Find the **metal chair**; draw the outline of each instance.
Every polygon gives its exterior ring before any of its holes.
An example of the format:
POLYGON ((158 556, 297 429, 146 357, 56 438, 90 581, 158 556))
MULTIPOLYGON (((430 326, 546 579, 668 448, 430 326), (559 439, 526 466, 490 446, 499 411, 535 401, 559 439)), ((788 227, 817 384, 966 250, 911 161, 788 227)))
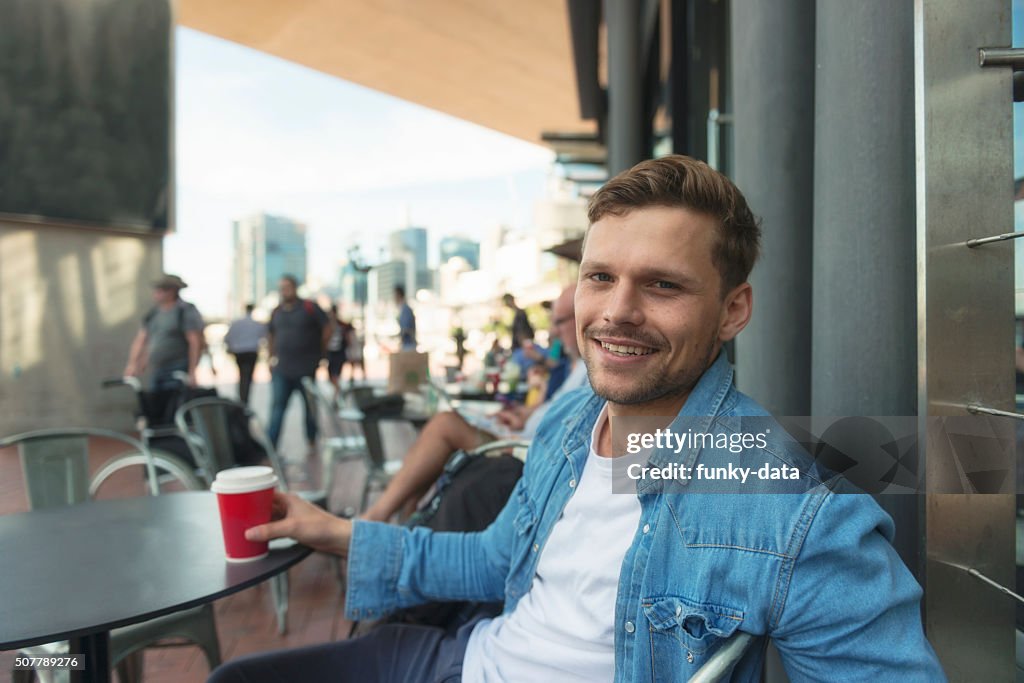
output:
POLYGON ((717 683, 725 680, 730 675, 734 668, 757 640, 751 633, 737 632, 730 637, 689 680, 689 683, 717 683))
MULTIPOLYGON (((243 444, 239 443, 239 437, 247 437, 254 445, 262 450, 278 478, 278 488, 282 491, 289 491, 283 465, 273 445, 265 435, 254 413, 244 405, 234 400, 216 397, 193 399, 179 407, 175 415, 175 424, 183 436, 196 462, 200 464, 207 486, 211 486, 217 473, 252 461, 252 454, 243 452, 243 444), (240 414, 245 421, 244 434, 238 434, 236 418, 240 414)), ((285 634, 287 630, 288 590, 288 576, 286 572, 275 576, 269 581, 274 602, 279 634, 285 634)), ((323 506, 326 500, 320 491, 297 492, 312 503, 323 506)))
MULTIPOLYGON (((320 457, 321 461, 321 483, 320 490, 323 496, 325 509, 331 510, 328 503, 333 487, 337 465, 347 462, 366 461, 368 457, 367 442, 358 423, 364 418, 361 412, 343 406, 349 402, 350 393, 343 390, 338 401, 324 394, 312 378, 306 377, 301 380, 309 405, 316 406, 321 437, 320 457)), ((349 508, 344 511, 344 516, 353 516, 357 512, 349 508)))
MULTIPOLYGON (((30 510, 79 504, 88 500, 115 470, 101 466, 97 477, 90 483, 88 475, 90 437, 117 441, 130 447, 130 453, 119 456, 119 469, 132 465, 141 465, 145 467, 149 495, 159 495, 157 468, 149 448, 141 442, 118 432, 91 428, 58 428, 38 430, 0 438, 0 448, 17 446, 30 510)), ((142 671, 142 649, 167 638, 180 637, 197 644, 203 651, 211 670, 220 664, 220 651, 212 604, 208 604, 138 624, 112 630, 110 638, 110 659, 123 683, 140 680, 142 671)), ((26 656, 45 657, 67 653, 68 643, 64 641, 25 648, 21 653, 26 656)), ((34 673, 42 683, 64 679, 68 672, 39 670, 34 673)), ((12 683, 32 681, 33 671, 13 671, 12 683)), ((187 487, 191 487, 195 481, 186 476, 179 480, 187 487)))

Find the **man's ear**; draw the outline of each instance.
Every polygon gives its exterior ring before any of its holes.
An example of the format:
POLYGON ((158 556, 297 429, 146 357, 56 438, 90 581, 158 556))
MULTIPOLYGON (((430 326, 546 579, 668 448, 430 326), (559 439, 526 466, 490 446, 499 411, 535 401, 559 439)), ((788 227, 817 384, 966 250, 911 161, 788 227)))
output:
POLYGON ((732 340, 745 328, 749 321, 752 313, 752 288, 750 284, 745 282, 731 290, 724 299, 718 337, 721 342, 726 342, 732 340))

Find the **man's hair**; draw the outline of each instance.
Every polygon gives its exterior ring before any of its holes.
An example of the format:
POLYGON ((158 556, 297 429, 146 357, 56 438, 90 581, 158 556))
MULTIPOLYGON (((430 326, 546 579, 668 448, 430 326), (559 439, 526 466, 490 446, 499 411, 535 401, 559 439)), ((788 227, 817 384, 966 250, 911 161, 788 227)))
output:
POLYGON ((280 280, 284 280, 290 282, 293 287, 298 287, 298 283, 297 279, 294 275, 288 274, 283 274, 280 278, 280 280))
POLYGON ((247 303, 245 306, 245 310, 246 314, 250 314, 253 313, 255 306, 251 303, 247 303))
POLYGON ((607 215, 622 216, 635 209, 653 207, 683 208, 712 217, 719 222, 718 238, 712 249, 712 261, 721 276, 724 294, 747 280, 760 251, 760 226, 739 189, 723 174, 710 168, 706 163, 683 155, 671 155, 662 158, 645 161, 611 179, 593 195, 588 206, 588 217, 591 225, 607 215))
POLYGON ((406 295, 404 286, 399 285, 394 286, 394 293, 400 297, 404 299, 406 295))

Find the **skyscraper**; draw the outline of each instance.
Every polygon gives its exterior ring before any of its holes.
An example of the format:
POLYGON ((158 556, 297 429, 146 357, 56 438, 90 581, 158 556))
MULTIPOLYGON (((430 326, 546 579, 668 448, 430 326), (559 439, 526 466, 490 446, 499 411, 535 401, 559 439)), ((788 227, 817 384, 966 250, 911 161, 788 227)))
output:
POLYGON ((233 222, 233 234, 234 244, 233 303, 236 311, 247 302, 260 302, 267 294, 276 290, 278 281, 283 274, 293 274, 301 285, 306 279, 306 226, 288 218, 260 213, 233 222))
POLYGON ((461 237, 448 236, 442 239, 439 246, 440 258, 440 265, 445 265, 452 257, 462 257, 469 265, 471 270, 479 269, 480 263, 480 246, 477 242, 461 237))
POLYGON ((389 244, 392 260, 405 262, 407 274, 404 284, 411 297, 418 289, 431 289, 433 284, 431 273, 427 266, 427 229, 419 227, 408 227, 391 233, 389 244))

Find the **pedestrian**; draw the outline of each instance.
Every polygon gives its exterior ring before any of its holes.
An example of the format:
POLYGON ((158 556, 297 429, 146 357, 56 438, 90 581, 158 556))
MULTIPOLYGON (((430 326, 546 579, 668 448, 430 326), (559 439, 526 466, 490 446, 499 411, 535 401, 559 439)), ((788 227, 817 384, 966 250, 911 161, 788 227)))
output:
POLYGON ((334 388, 334 395, 336 400, 340 392, 340 377, 347 359, 347 351, 348 341, 353 329, 351 325, 340 318, 340 312, 337 304, 332 304, 329 322, 331 329, 326 346, 327 354, 329 380, 334 388))
POLYGON ((311 452, 315 447, 317 428, 316 407, 310 403, 309 398, 303 390, 301 382, 304 377, 314 377, 325 347, 330 330, 327 316, 321 308, 313 302, 299 298, 297 292, 297 279, 291 275, 283 275, 279 281, 280 304, 272 312, 268 330, 268 347, 271 367, 272 403, 268 436, 276 448, 278 443, 288 402, 293 392, 298 391, 303 400, 305 415, 305 433, 311 452))
POLYGON ((399 309, 398 319, 400 342, 400 349, 403 351, 415 351, 417 346, 416 333, 416 321, 415 316, 411 308, 406 301, 406 295, 404 287, 400 286, 395 286, 394 291, 395 302, 399 309))
POLYGON ((187 375, 187 385, 196 386, 196 369, 205 345, 203 337, 203 319, 196 307, 180 298, 180 290, 188 286, 178 275, 164 274, 153 283, 153 297, 154 305, 143 318, 141 326, 133 340, 124 373, 127 377, 138 377, 148 368, 150 372, 149 388, 154 391, 178 388, 182 385, 181 374, 187 375))
POLYGON ((519 349, 523 342, 534 338, 535 332, 531 324, 525 311, 517 305, 514 297, 511 293, 506 293, 503 298, 504 304, 514 311, 511 333, 512 338, 511 345, 512 352, 519 349))
POLYGON ((261 344, 268 334, 267 325, 253 319, 254 304, 250 303, 245 305, 245 315, 233 321, 229 327, 224 340, 228 350, 235 358, 238 369, 239 377, 238 387, 239 399, 242 403, 247 405, 254 371, 256 365, 261 344))

